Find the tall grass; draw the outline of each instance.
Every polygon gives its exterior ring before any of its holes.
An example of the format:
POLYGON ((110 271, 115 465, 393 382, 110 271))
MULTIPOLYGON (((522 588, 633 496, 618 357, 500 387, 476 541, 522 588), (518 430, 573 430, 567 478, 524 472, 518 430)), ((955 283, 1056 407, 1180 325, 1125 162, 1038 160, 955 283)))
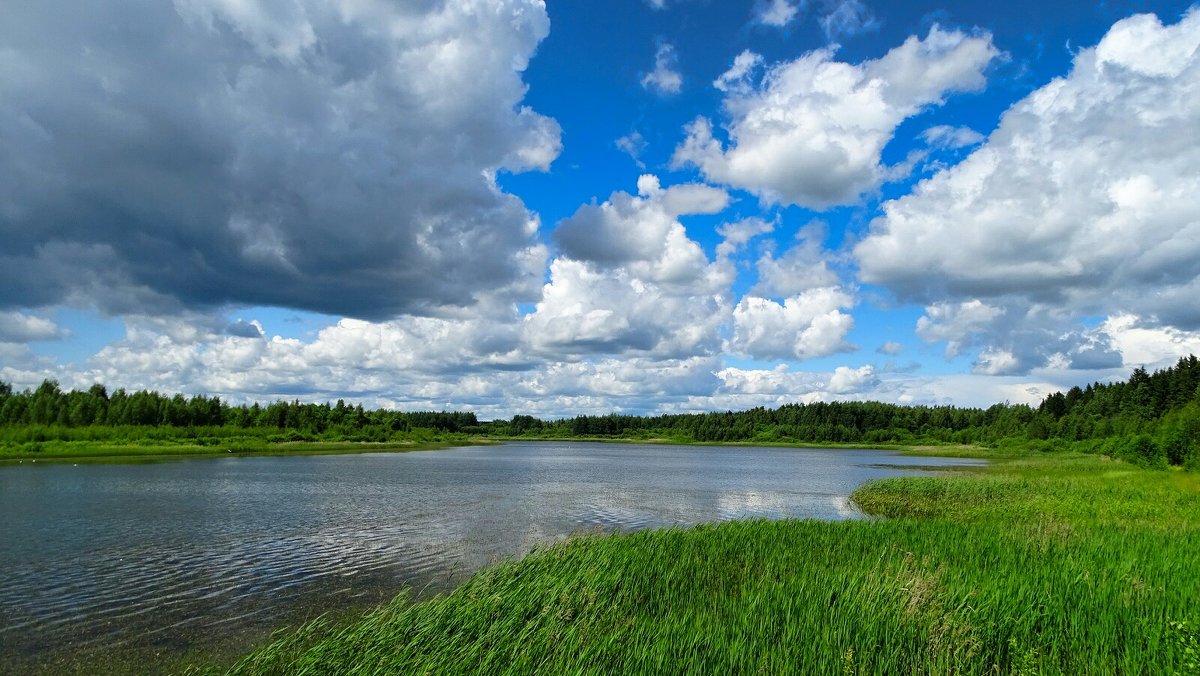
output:
POLYGON ((235 664, 230 673, 374 674, 379 673, 741 673, 874 674, 951 673, 1184 673, 1195 666, 1200 609, 1200 485, 1195 475, 1145 470, 1086 456, 1082 458, 1010 460, 979 473, 885 480, 864 486, 854 497, 866 510, 891 518, 861 522, 753 521, 612 536, 589 535, 483 571, 449 595, 414 603, 402 597, 350 624, 314 623, 286 634, 235 664))

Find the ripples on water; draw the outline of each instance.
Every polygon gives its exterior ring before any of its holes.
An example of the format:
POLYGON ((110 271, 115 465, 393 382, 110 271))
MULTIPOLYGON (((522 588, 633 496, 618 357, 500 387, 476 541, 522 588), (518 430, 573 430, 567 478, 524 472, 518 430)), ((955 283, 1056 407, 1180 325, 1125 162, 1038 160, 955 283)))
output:
POLYGON ((69 647, 140 645, 181 649, 209 633, 250 627, 269 628, 304 614, 381 599, 407 587, 445 589, 481 566, 583 530, 623 531, 743 518, 853 518, 859 515, 847 498, 864 480, 902 473, 895 465, 954 465, 971 461, 907 458, 880 451, 533 443, 398 454, 202 459, 158 464, 108 465, 30 464, 0 467, 0 668, 69 647))

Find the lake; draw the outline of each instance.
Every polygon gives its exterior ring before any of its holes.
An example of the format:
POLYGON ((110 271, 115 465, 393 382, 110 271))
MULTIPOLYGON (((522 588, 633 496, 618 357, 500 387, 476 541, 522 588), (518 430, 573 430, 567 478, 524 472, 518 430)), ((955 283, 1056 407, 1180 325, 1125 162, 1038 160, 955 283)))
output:
POLYGON ((866 480, 915 472, 901 467, 978 465, 972 460, 905 457, 888 451, 522 442, 421 452, 278 457, 205 458, 147 464, 29 463, 0 466, 0 672, 17 671, 64 656, 121 650, 151 654, 176 654, 239 638, 248 645, 273 628, 328 611, 382 602, 406 587, 426 594, 449 589, 483 566, 582 531, 623 531, 747 518, 862 518, 847 497, 866 480))

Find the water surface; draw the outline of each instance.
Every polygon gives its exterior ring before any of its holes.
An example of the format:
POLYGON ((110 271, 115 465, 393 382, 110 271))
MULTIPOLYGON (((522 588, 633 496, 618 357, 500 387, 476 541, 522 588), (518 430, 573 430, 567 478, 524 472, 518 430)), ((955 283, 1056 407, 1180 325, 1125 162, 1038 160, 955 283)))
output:
POLYGON ((541 442, 404 453, 199 459, 151 464, 30 464, 0 466, 0 673, 48 660, 57 652, 97 647, 181 651, 219 635, 267 630, 330 609, 385 599, 406 588, 444 590, 487 563, 522 554, 581 530, 629 530, 745 518, 861 518, 847 497, 866 480, 905 473, 899 466, 962 465, 976 461, 904 457, 887 451, 560 443, 541 442))

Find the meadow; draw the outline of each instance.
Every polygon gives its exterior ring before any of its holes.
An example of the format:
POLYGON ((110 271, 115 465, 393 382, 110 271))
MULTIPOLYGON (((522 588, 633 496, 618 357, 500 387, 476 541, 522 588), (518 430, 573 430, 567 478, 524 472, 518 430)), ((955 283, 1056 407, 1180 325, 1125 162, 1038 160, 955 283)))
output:
POLYGON ((273 641, 232 665, 230 674, 519 673, 784 673, 839 674, 973 673, 984 674, 1197 673, 1200 661, 1200 475, 1176 470, 1151 470, 1095 455, 1013 453, 980 470, 884 480, 864 485, 853 497, 863 510, 881 518, 850 522, 752 521, 616 535, 588 534, 483 571, 450 594, 416 602, 404 596, 351 621, 322 620, 277 634, 273 641))

